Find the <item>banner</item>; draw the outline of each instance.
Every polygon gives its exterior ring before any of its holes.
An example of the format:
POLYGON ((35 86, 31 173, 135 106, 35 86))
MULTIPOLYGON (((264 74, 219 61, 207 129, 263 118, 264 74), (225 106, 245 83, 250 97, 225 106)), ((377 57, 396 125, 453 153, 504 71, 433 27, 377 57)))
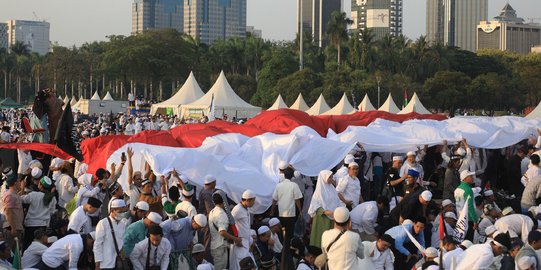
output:
POLYGON ((460 243, 465 239, 466 234, 468 230, 468 203, 470 199, 471 196, 466 199, 466 200, 459 217, 457 221, 456 227, 454 229, 455 234, 454 235, 455 240, 460 243))
POLYGON ((407 234, 412 243, 414 244, 423 255, 424 257, 425 251, 425 250, 423 246, 415 239, 404 225, 402 225, 402 226, 404 230, 407 234))

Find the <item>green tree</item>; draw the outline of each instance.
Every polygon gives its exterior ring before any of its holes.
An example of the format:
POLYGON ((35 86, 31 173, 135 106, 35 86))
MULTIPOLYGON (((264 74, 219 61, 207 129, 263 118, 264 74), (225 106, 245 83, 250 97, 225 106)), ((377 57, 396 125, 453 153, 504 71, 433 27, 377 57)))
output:
POLYGON ((436 108, 440 108, 448 110, 453 110, 457 107, 465 108, 468 94, 468 90, 471 80, 466 74, 459 72, 441 71, 436 73, 434 77, 429 79, 424 83, 423 90, 418 93, 422 99, 426 102, 429 107, 436 108))
POLYGON ((342 42, 347 41, 348 39, 347 26, 353 23, 352 19, 347 18, 346 12, 332 11, 331 18, 327 26, 326 32, 328 39, 332 45, 336 47, 337 51, 337 62, 339 66, 341 62, 341 48, 342 42))

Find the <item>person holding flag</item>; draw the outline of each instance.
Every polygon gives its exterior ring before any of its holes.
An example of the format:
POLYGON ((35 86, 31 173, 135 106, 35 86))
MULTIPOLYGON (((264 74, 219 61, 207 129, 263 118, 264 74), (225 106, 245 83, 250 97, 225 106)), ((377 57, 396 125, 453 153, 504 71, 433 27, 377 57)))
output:
POLYGON ((426 217, 418 216, 413 222, 413 224, 404 224, 396 226, 386 231, 385 233, 395 239, 394 244, 390 247, 394 255, 395 255, 394 268, 398 270, 405 269, 410 269, 421 257, 424 251, 425 244, 424 229, 427 222, 426 217))
POLYGON ((465 238, 471 241, 473 241, 474 232, 477 228, 479 218, 478 217, 475 210, 474 197, 472 186, 474 182, 474 178, 475 172, 471 172, 466 170, 460 173, 461 184, 457 188, 454 193, 456 203, 457 211, 462 212, 463 207, 467 207, 468 219, 468 225, 466 233, 465 238))

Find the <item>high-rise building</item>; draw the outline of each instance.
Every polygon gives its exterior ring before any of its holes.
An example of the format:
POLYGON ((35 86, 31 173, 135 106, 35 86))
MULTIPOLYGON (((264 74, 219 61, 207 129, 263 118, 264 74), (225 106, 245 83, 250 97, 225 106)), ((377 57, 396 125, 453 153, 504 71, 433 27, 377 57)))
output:
POLYGON ((488 14, 488 0, 428 0, 429 5, 426 6, 432 10, 427 10, 427 35, 431 41, 433 36, 437 40, 442 34, 437 31, 442 29, 441 23, 443 21, 443 43, 449 46, 459 47, 464 50, 475 51, 477 42, 476 38, 477 26, 480 21, 487 20, 488 14), (435 15, 434 10, 438 10, 438 19, 432 19, 435 15))
POLYGON ((297 0, 297 33, 300 33, 301 17, 304 33, 311 33, 314 43, 318 44, 319 48, 325 46, 326 40, 326 30, 332 14, 335 11, 342 12, 341 5, 341 0, 297 0), (302 16, 300 15, 302 10, 302 16))
POLYGON ((0 23, 0 48, 8 49, 8 24, 6 23, 0 23))
POLYGON ((199 40, 203 43, 210 44, 217 40, 235 37, 246 38, 246 6, 247 0, 186 0, 184 3, 184 32, 199 40))
POLYGON ((499 15, 491 21, 481 21, 477 28, 477 49, 495 49, 526 54, 531 52, 532 48, 541 44, 541 26, 537 24, 524 24, 524 20, 516 15, 516 11, 507 3, 499 15))
POLYGON ((371 29, 374 35, 376 40, 388 35, 394 36, 398 36, 402 34, 403 30, 402 22, 403 22, 403 0, 352 0, 351 8, 352 8, 351 16, 353 21, 352 30, 363 29, 371 29))
POLYGON ((50 24, 44 21, 36 21, 14 20, 7 21, 8 33, 8 46, 10 47, 18 41, 23 42, 31 52, 35 52, 41 55, 45 55, 49 52, 50 44, 49 36, 50 24))
POLYGON ((184 32, 184 21, 183 16, 184 0, 135 0, 132 6, 132 34, 137 34, 148 30, 163 29, 175 29, 180 32, 184 32))
POLYGON ((246 28, 246 32, 249 33, 253 36, 258 38, 262 38, 262 31, 261 29, 257 29, 253 26, 247 26, 246 28))
POLYGON ((426 41, 433 43, 442 43, 444 39, 444 34, 443 36, 444 30, 444 0, 427 0, 426 3, 427 7, 426 16, 426 41))

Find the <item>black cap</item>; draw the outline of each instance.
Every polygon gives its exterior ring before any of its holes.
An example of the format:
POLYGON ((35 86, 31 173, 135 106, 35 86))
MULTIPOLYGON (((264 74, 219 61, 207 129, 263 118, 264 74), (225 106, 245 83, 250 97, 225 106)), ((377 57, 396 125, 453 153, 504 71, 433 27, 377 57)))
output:
POLYGON ((246 257, 241 260, 240 259, 239 265, 241 270, 249 270, 255 268, 256 266, 252 258, 250 257, 246 257))
POLYGON ((116 192, 119 189, 120 185, 118 182, 114 182, 109 188, 109 192, 112 193, 116 192))
POLYGON ((88 205, 89 203, 92 207, 96 208, 100 208, 102 204, 103 203, 99 200, 93 197, 90 197, 87 202, 88 205))
POLYGON ((313 256, 314 257, 316 257, 322 254, 322 252, 321 248, 314 246, 309 245, 308 247, 307 245, 307 253, 313 256))
POLYGON ((393 238, 389 235, 388 234, 384 234, 379 238, 382 240, 392 245, 394 245, 394 241, 395 242, 393 238))
POLYGON ((510 237, 508 233, 501 233, 497 235, 494 237, 494 241, 495 241, 502 245, 509 250, 510 250, 512 246, 511 243, 510 237))
POLYGON ((454 237, 450 235, 446 235, 443 239, 442 241, 444 245, 447 244, 459 244, 454 238, 454 237))
POLYGON ((541 240, 541 232, 540 232, 536 230, 532 231, 528 234, 528 242, 531 243, 535 241, 537 241, 541 240))
POLYGON ((269 268, 275 265, 275 259, 273 255, 269 253, 261 257, 261 267, 268 268, 269 268))
POLYGON ((161 227, 158 225, 152 225, 149 229, 149 231, 148 229, 149 234, 154 235, 163 235, 163 231, 161 227))

